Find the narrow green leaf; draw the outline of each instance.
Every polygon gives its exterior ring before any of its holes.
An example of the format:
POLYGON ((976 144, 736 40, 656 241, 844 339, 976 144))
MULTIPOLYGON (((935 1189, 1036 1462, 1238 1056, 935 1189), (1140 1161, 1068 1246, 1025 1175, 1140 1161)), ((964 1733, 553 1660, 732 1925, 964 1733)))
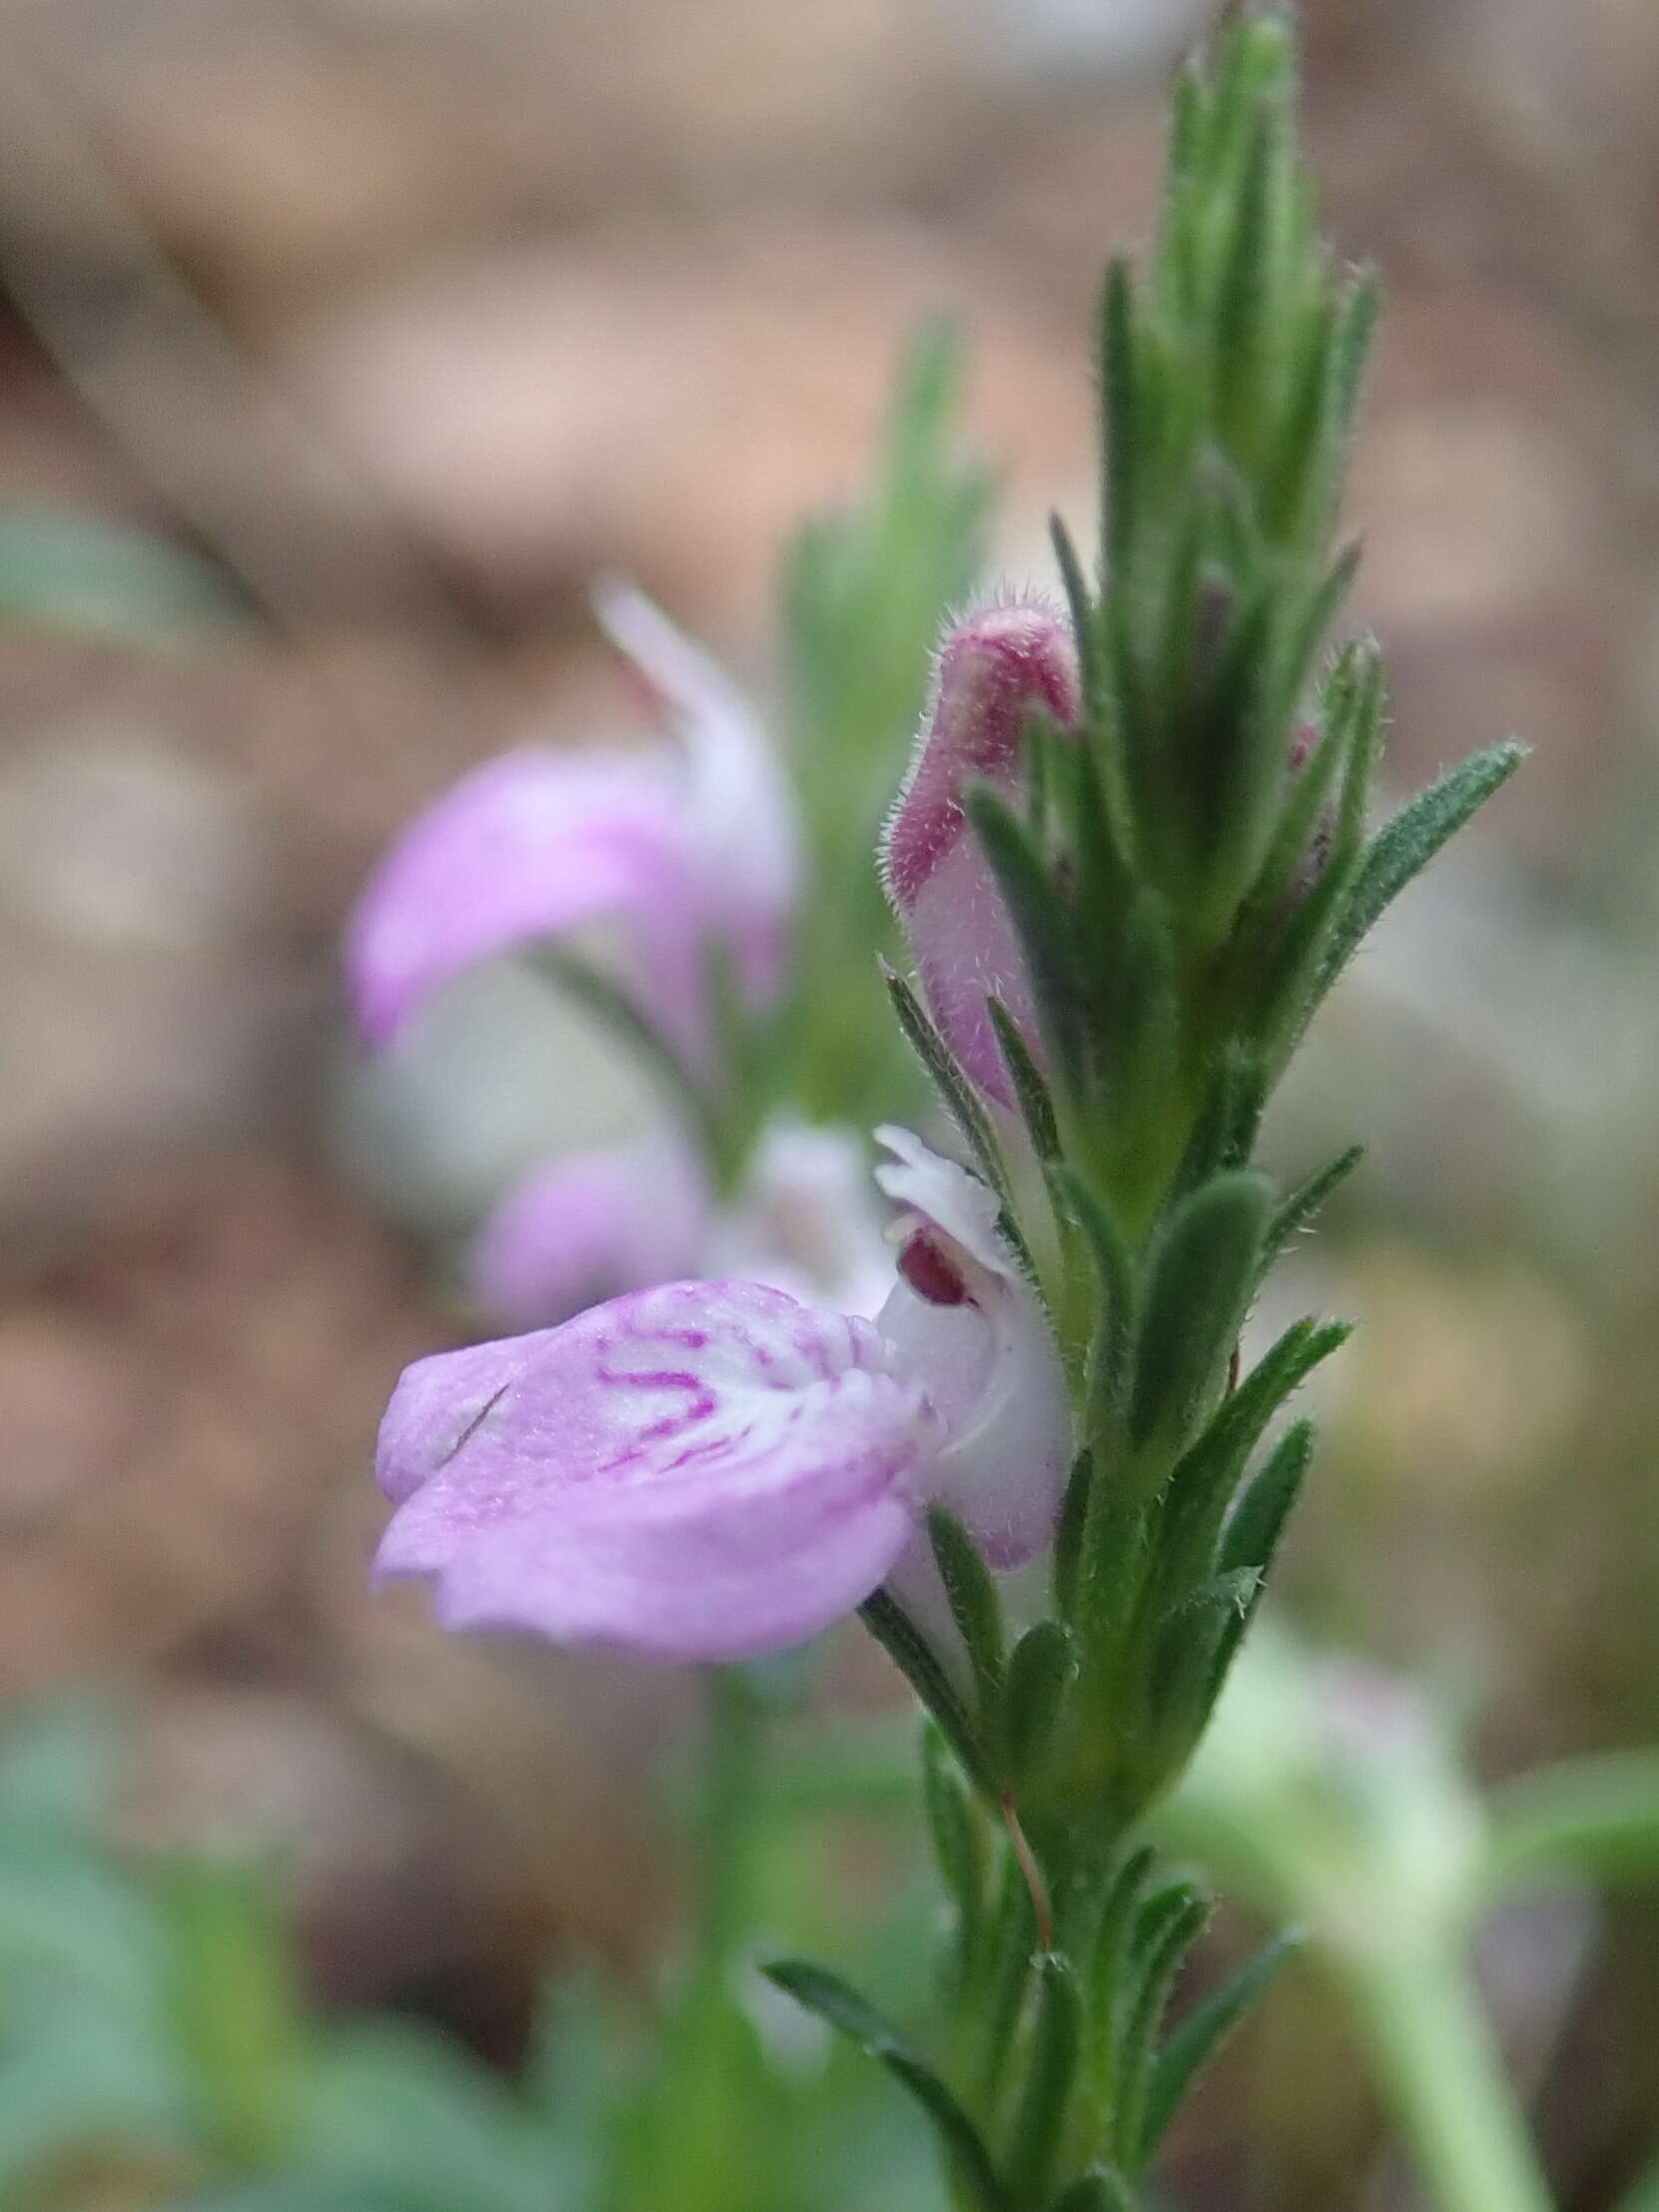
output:
POLYGON ((1041 2202, 1053 2184, 1083 2046, 1083 2005, 1077 1978, 1069 1959, 1047 1952, 1037 1960, 1035 2016, 1026 2055, 1025 2076, 1012 2124, 1007 2166, 1010 2194, 1019 2205, 1041 2202))
POLYGON ((1203 1417, 1236 1345, 1255 1279, 1258 1256, 1269 1213, 1268 1185, 1258 1173, 1238 1171, 1222 1174, 1189 1196, 1169 1222, 1156 1251, 1139 1331, 1131 1428, 1138 1444, 1162 1435, 1180 1443, 1203 1417))
POLYGON ((1241 1496, 1224 1530, 1217 1570, 1224 1576, 1246 1569, 1265 1577, 1306 1474, 1314 1443, 1314 1424, 1306 1419, 1293 1424, 1241 1496))
POLYGON ((1165 1951, 1172 1929, 1189 1924, 1199 1910, 1208 1913, 1210 1903, 1194 1881, 1177 1874, 1144 1891, 1137 1900, 1130 1924, 1125 2000, 1126 2008, 1138 2002, 1139 1985, 1165 1951))
POLYGON ((1326 994, 1357 947, 1387 907, 1468 820, 1510 778, 1525 756, 1525 748, 1511 740, 1479 751, 1409 803, 1372 840, 1321 959, 1313 996, 1314 1005, 1326 994))
POLYGON ((1134 526, 1134 485, 1138 449, 1138 382, 1135 353, 1133 278, 1128 260, 1117 258, 1109 266, 1103 299, 1101 362, 1103 416, 1101 429, 1105 470, 1102 492, 1103 564, 1110 587, 1122 587, 1134 526))
POLYGON ((977 1693, 980 1730, 988 1733, 1000 1708, 1004 1670, 1005 1636, 1001 1605, 995 1582, 978 1548, 959 1520, 942 1505, 934 1504, 927 1513, 927 1532, 953 1617, 967 1651, 977 1693))
POLYGON ((1273 118, 1259 110, 1251 119, 1241 179, 1230 200, 1231 234, 1213 326, 1214 372, 1224 425, 1238 441, 1248 431, 1244 416, 1250 400, 1259 396, 1264 379, 1263 326, 1266 316, 1271 265, 1265 246, 1269 183, 1273 153, 1273 118))
POLYGON ((1252 984, 1258 1017, 1275 1063, 1280 1066, 1299 1038, 1319 997, 1315 987, 1323 957, 1342 915, 1361 863, 1365 818, 1381 742, 1384 689, 1380 659, 1373 645, 1357 646, 1348 665, 1351 680, 1342 688, 1340 723, 1332 727, 1342 746, 1340 777, 1328 849, 1314 880, 1291 902, 1289 916, 1252 984))
POLYGON ((1007 1174, 1000 1147, 986 1109, 907 981, 883 958, 879 963, 882 979, 904 1035, 917 1055, 982 1172, 1006 1204, 1010 1201, 1007 1174))
POLYGON ((1364 1147, 1356 1144, 1347 1149, 1296 1188, 1273 1215, 1263 1240, 1262 1270, 1263 1275, 1294 1238, 1310 1225, 1329 1197, 1356 1167, 1363 1156, 1364 1147))
POLYGON ((1304 360, 1302 377, 1285 420, 1277 477, 1279 490, 1273 511, 1277 533, 1282 540, 1315 542, 1334 522, 1359 391, 1379 313, 1380 289, 1374 270, 1362 269, 1352 273, 1321 314, 1321 327, 1304 360))
POLYGON ((1043 1768, 1058 1738, 1067 1692, 1077 1672, 1078 1658, 1072 1634, 1062 1621, 1046 1620, 1033 1625, 1015 1646, 1009 1660, 1004 1700, 1004 1728, 1010 1775, 1016 1799, 1040 1782, 1043 1768))
POLYGON ((1047 1082, 1002 1000, 993 994, 987 1000, 988 1011, 1024 1122, 1039 1160, 1046 1163, 1060 1157, 1060 1141, 1056 1114, 1047 1082))
POLYGON ((1101 697, 1094 601, 1077 546, 1063 517, 1057 511, 1050 516, 1050 534, 1064 588, 1078 652, 1082 694, 1090 720, 1097 718, 1101 697))
POLYGON ((1118 2058, 1118 2027, 1127 2008, 1126 1992, 1133 1953, 1133 1937, 1145 1888, 1157 1855, 1150 1847, 1144 1846, 1128 1854, 1106 1895, 1090 1948, 1087 1974, 1090 2064, 1103 2104, 1110 2110, 1118 2058))
POLYGON ((1087 1522, 1093 1471, 1093 1455, 1087 1448, 1075 1458, 1069 1474, 1056 1533, 1052 1581, 1056 1605, 1061 1616, 1069 1620, 1074 1614, 1083 1535, 1087 1522))
POLYGON ((937 1723, 968 1776, 982 1792, 994 1799, 998 1794, 972 1720, 935 1653, 907 1615, 885 1590, 878 1590, 860 1606, 860 1617, 909 1682, 927 1711, 937 1723))
POLYGON ((1245 1466, 1272 1417, 1315 1368, 1344 1342, 1351 1331, 1346 1323, 1317 1324, 1305 1318, 1291 1325, 1226 1398, 1202 1436, 1181 1459, 1170 1480, 1164 1511, 1164 1547, 1170 1557, 1165 1592, 1177 1596, 1181 1581, 1203 1579, 1217 1567, 1217 1540, 1245 1466))
POLYGON ((1021 948, 1041 1031, 1053 1068, 1075 1087, 1082 1073, 1083 1039, 1078 1018, 1088 988, 1077 959, 1075 932, 1064 901, 1025 825, 993 787, 981 782, 969 788, 962 801, 971 826, 1002 893, 1021 948))
POLYGON ((1324 439, 1310 483, 1314 501, 1312 525, 1328 524, 1338 504, 1342 473, 1364 374, 1380 313, 1381 287, 1375 270, 1364 266, 1354 272, 1338 301, 1331 351, 1324 439))
POLYGON ((1126 1411, 1133 1383, 1138 1300, 1135 1258, 1107 1203, 1068 1163, 1058 1161, 1048 1177, 1058 1205, 1085 1235, 1100 1296, 1100 1322, 1089 1354, 1088 1397, 1092 1411, 1126 1411))
POLYGON ((1019 2027, 1035 1957, 1036 1918, 1031 1889, 1016 1853, 1010 1850, 1003 1854, 1002 1884, 986 1949, 990 1965, 973 2022, 979 2060, 977 2071, 980 2107, 994 2109, 1006 2078, 1007 2056, 1019 2027))
POLYGON ((929 1717, 923 1733, 923 1776, 924 1802, 936 1857, 943 1878, 957 1908, 965 1950, 973 1945, 983 1910, 987 1861, 983 1834, 976 1809, 964 1788, 937 1723, 929 1717))
POLYGON ((1207 1678, 1189 1716, 1190 1744, 1195 1745, 1226 1682, 1231 1666, 1257 1610, 1280 1541, 1309 1464, 1314 1441, 1314 1425, 1302 1420, 1286 1431, 1274 1451, 1240 1498, 1223 1534, 1218 1565, 1218 1584, 1239 1592, 1235 1605, 1218 1610, 1214 1655, 1207 1678))
POLYGON ((839 1977, 804 1960, 782 1960, 769 1963, 764 1970, 775 1984, 883 2064, 920 2104, 939 2135, 960 2187, 969 2194, 975 2212, 1012 2212, 979 2132, 945 2083, 880 2012, 839 1977))
POLYGON ((1189 1887, 1186 1896, 1171 1895, 1142 1951, 1140 1977, 1123 2030, 1120 2086, 1114 2114, 1113 2137, 1117 2163, 1129 2173, 1139 2173, 1142 2163, 1141 2148, 1146 2132, 1145 2116, 1164 2014, 1177 1978, 1212 1909, 1207 1899, 1189 1887))
POLYGON ((1189 2012, 1169 2036, 1153 2064, 1146 2086, 1141 2132, 1135 2162, 1138 2170, 1151 2161, 1195 2082, 1296 1946, 1299 1937, 1289 1933, 1257 1952, 1244 1966, 1189 2012))
POLYGON ((1241 1045, 1227 1049, 1212 1077, 1209 1092, 1174 1186, 1177 1197, 1184 1196, 1220 1172, 1244 1165, 1253 1146, 1266 1097, 1266 1075, 1257 1055, 1241 1045))

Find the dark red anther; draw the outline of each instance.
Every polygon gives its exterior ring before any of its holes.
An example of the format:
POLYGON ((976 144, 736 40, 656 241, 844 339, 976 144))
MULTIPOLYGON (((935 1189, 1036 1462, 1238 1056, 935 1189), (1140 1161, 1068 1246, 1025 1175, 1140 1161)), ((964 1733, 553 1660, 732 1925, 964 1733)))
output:
POLYGON ((955 1306, 967 1301, 969 1295, 966 1282, 960 1270, 933 1234, 927 1228, 920 1228, 906 1238, 898 1254, 898 1270, 910 1287, 927 1302, 941 1306, 955 1306))

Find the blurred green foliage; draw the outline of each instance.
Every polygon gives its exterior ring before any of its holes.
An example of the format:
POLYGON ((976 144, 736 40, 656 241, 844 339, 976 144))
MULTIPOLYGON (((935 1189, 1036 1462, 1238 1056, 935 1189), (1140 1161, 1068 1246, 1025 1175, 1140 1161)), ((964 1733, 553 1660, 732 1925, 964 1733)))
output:
MULTIPOLYGON (((204 2212, 559 2212, 662 2201, 663 2170, 654 2159, 663 2076, 639 2013, 585 1972, 549 1983, 517 2078, 508 2080, 433 2026, 396 2017, 322 2018, 307 2000, 270 1865, 204 1854, 129 1861, 105 1840, 121 1735, 114 1714, 75 1705, 20 1723, 0 1752, 0 2201, 14 2212, 174 2206, 204 2212)), ((788 2020, 763 1999, 725 2009, 690 2081, 709 2122, 738 2137, 742 2159, 726 2166, 725 2202, 780 2212, 882 2212, 894 2197, 922 2212, 938 2203, 922 2131, 893 2109, 855 2058, 788 2020)), ((825 1918, 820 1800, 785 1795, 758 1833, 764 1874, 757 1908, 812 1933, 825 1918)), ((913 1899, 903 1897, 871 1933, 883 1981, 903 1983, 921 1947, 913 1899)), ((739 1960, 732 1987, 751 1987, 739 1960)), ((668 2147, 689 2160, 690 2140, 668 2147)))

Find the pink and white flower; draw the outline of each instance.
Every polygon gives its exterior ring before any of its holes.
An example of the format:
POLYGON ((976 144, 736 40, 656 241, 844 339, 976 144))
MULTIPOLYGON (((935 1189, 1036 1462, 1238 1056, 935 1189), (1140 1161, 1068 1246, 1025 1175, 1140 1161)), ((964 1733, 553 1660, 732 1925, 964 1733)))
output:
POLYGON ((1030 986, 1006 904, 963 809, 965 787, 982 780, 1011 795, 1019 786, 1024 744, 1033 711, 1043 711, 1064 727, 1076 726, 1082 709, 1075 649, 1068 624, 1045 600, 1023 599, 987 607, 957 624, 940 651, 932 695, 912 762, 884 833, 881 860, 890 897, 905 929, 927 1003, 940 1032, 971 1079, 992 1099, 1011 1105, 1011 1085, 986 1002, 997 996, 1035 1050, 1030 986))
POLYGON ((895 1572, 909 1579, 926 1508, 937 1499, 957 1513, 995 1564, 1012 1567, 1041 1549, 1053 1531, 1069 1457, 1070 1419, 1061 1368, 1042 1312, 997 1229, 995 1201, 973 1177, 899 1130, 879 1132, 896 1157, 880 1178, 903 1207, 898 1282, 873 1322, 746 1280, 675 1282, 628 1293, 553 1329, 420 1360, 402 1377, 381 1428, 378 1479, 397 1507, 378 1556, 382 1578, 427 1577, 445 1625, 617 1645, 681 1660, 730 1661, 807 1640, 856 1607, 895 1572))
POLYGON ((645 754, 526 745, 474 769, 415 821, 381 864, 352 919, 347 948, 348 975, 360 1024, 372 1044, 395 1040, 432 994, 478 962, 541 942, 568 940, 600 958, 691 1069, 705 1069, 710 1052, 712 964, 723 956, 751 1004, 764 1005, 781 987, 800 868, 792 803, 774 751, 737 687, 636 591, 611 584, 597 601, 602 621, 671 727, 673 741, 645 754))

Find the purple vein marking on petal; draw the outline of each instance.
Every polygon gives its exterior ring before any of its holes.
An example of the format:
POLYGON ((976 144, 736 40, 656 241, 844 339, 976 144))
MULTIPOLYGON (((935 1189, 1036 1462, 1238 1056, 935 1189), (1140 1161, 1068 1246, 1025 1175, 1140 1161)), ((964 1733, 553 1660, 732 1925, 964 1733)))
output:
MULTIPOLYGON (((648 1447, 709 1417, 718 1403, 717 1396, 700 1377, 687 1370, 626 1370, 600 1360, 595 1363, 596 1378, 609 1388, 679 1389, 689 1393, 692 1403, 641 1428, 624 1449, 595 1469, 596 1474, 608 1474, 644 1458, 648 1447)), ((698 1338, 706 1344, 705 1332, 656 1330, 641 1341, 698 1338)))

